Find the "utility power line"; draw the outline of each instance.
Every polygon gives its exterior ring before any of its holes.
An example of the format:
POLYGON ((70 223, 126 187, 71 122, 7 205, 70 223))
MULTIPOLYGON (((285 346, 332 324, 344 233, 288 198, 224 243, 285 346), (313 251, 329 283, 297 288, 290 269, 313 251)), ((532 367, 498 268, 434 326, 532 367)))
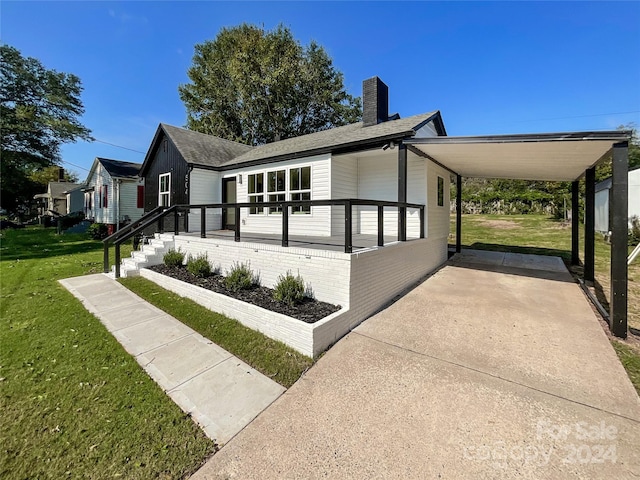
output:
POLYGON ((97 139, 94 138, 94 141, 115 147, 131 151, 136 153, 145 154, 146 152, 139 151, 134 149, 115 144, 97 139))

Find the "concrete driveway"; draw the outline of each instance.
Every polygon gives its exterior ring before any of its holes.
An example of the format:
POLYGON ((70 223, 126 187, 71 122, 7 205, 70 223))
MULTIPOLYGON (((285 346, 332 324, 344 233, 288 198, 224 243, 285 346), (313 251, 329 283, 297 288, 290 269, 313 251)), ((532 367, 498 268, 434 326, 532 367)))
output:
POLYGON ((268 408, 197 472, 193 479, 218 478, 529 478, 639 478, 640 470, 640 401, 583 293, 557 258, 467 251, 457 257, 394 304, 367 320, 332 348, 303 378, 268 408))

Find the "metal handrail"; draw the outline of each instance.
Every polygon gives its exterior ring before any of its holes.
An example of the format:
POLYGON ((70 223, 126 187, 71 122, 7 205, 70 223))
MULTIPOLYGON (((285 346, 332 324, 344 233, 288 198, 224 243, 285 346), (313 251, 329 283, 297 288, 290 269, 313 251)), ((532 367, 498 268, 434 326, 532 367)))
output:
MULTIPOLYGON (((109 270, 109 244, 115 245, 115 274, 117 279, 120 275, 120 245, 141 231, 157 222, 160 233, 164 233, 163 220, 169 214, 174 213, 174 234, 179 235, 179 224, 178 219, 180 211, 200 210, 201 216, 201 237, 206 239, 206 209, 235 209, 235 241, 240 242, 240 208, 267 208, 274 207, 279 208, 282 215, 282 247, 288 247, 289 227, 289 207, 341 206, 345 207, 345 253, 352 253, 352 206, 377 206, 378 228, 378 246, 384 246, 384 207, 398 208, 400 218, 404 219, 407 208, 418 209, 420 218, 420 238, 425 238, 425 205, 413 203, 359 199, 338 199, 336 200, 317 200, 295 201, 220 203, 210 204, 178 204, 168 207, 157 207, 129 226, 104 239, 104 270, 106 274, 109 270)), ((398 241, 406 241, 406 221, 400 221, 398 236, 398 241)), ((187 220, 189 216, 185 216, 185 231, 188 230, 187 220)))
POLYGON ((104 246, 104 266, 103 264, 104 273, 108 273, 109 269, 109 247, 112 243, 115 247, 115 274, 116 278, 120 278, 120 245, 154 223, 159 222, 161 226, 162 219, 170 213, 176 211, 177 205, 169 207, 158 207, 142 217, 136 222, 136 226, 129 229, 114 239, 115 235, 108 237, 103 240, 104 246))
POLYGON ((138 225, 142 219, 150 215, 154 215, 164 207, 157 207, 152 210, 139 219, 134 221, 115 232, 111 235, 107 237, 102 241, 106 242, 113 243, 118 239, 129 232, 138 225))

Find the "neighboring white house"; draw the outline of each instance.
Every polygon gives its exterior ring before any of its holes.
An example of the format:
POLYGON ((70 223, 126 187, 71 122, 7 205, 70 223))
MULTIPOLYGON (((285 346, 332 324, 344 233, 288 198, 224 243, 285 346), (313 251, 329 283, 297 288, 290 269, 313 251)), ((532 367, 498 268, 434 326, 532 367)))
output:
MULTIPOLYGON (((609 229, 610 205, 609 198, 612 181, 609 178, 595 185, 595 231, 608 233, 609 229)), ((634 216, 640 217, 640 167, 628 172, 628 218, 630 219, 634 216)))
POLYGON ((67 188, 64 192, 66 199, 66 213, 69 214, 79 212, 84 212, 84 194, 83 190, 86 186, 83 184, 74 184, 71 188, 67 188))
POLYGON ((110 226, 110 231, 114 230, 119 223, 137 220, 143 215, 144 185, 144 180, 138 176, 141 164, 102 158, 98 157, 94 160, 83 189, 84 193, 84 207, 85 217, 97 223, 103 223, 110 226))

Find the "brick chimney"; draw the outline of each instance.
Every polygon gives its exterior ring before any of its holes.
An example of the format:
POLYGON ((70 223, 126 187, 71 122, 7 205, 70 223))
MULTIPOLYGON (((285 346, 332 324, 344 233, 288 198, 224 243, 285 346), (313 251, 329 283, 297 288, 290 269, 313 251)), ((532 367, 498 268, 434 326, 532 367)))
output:
POLYGON ((375 125, 384 122, 388 121, 388 86, 376 76, 363 81, 363 121, 364 127, 375 125))
POLYGON ((65 180, 65 172, 64 168, 60 167, 58 169, 58 182, 64 182, 65 180))

